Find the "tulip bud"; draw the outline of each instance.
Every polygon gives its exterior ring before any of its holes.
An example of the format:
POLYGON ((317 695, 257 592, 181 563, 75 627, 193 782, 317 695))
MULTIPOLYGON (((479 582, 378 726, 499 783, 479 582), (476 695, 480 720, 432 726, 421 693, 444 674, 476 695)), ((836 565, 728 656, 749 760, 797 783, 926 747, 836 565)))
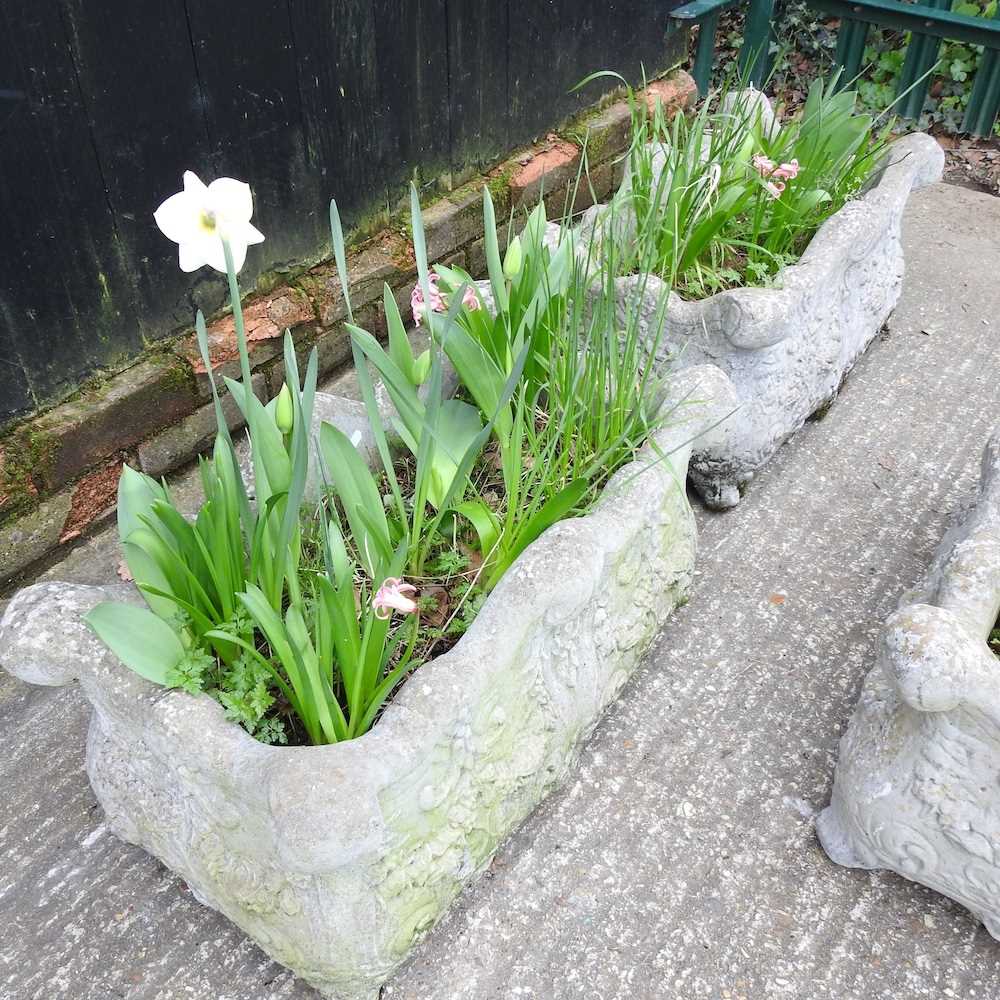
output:
POLYGON ((430 372, 431 366, 431 355, 429 350, 427 350, 414 360, 412 371, 412 381, 414 385, 420 385, 425 382, 430 372))
POLYGON ((275 422, 281 434, 287 434, 291 432, 294 422, 294 411, 292 399, 287 383, 284 383, 278 395, 274 413, 275 422))
POLYGON ((515 236, 508 248, 503 263, 503 272, 508 281, 512 281, 521 271, 523 264, 523 252, 521 242, 519 236, 515 236))

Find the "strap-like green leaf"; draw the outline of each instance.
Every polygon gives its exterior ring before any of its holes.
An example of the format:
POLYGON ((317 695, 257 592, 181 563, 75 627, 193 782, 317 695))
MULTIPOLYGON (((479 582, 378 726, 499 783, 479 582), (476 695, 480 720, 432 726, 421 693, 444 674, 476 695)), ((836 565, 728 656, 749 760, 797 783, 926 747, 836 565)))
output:
POLYGON ((589 487, 588 480, 577 479, 547 501, 521 528, 514 542, 503 555, 487 583, 487 590, 492 589, 518 556, 549 527, 565 517, 581 502, 589 487))
POLYGON ((484 237, 484 248, 489 276, 498 313, 506 312, 508 305, 507 288, 500 255, 497 236, 495 210, 488 186, 483 187, 484 237))
POLYGON ((436 446, 431 459, 431 480, 426 499, 438 510, 450 490, 460 462, 483 428, 483 424, 477 408, 460 400, 445 400, 441 405, 436 425, 432 432, 436 446))
POLYGON ((117 517, 119 537, 122 541, 127 541, 130 534, 141 525, 140 516, 148 514, 154 500, 165 500, 165 494, 162 486, 150 477, 124 464, 118 486, 117 505, 117 517))
POLYGON ((101 602, 85 616, 86 623, 125 665, 144 678, 160 685, 166 685, 169 672, 177 666, 185 655, 185 649, 178 636, 170 626, 150 610, 137 606, 112 602, 101 602))
POLYGON ((470 500, 452 506, 452 511, 466 518, 473 526, 477 533, 481 554, 484 559, 488 557, 496 544, 500 530, 499 522, 491 510, 482 501, 470 500))
POLYGON ((342 504, 361 557, 370 575, 374 578, 378 575, 383 553, 391 547, 389 528, 381 496, 372 473, 358 451, 344 433, 331 424, 323 422, 320 433, 320 446, 327 473, 342 504))

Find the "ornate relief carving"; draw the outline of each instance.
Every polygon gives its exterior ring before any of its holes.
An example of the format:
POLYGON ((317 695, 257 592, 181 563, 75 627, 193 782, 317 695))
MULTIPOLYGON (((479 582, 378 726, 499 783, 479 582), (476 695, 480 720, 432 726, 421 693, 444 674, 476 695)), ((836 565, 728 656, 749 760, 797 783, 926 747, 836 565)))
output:
POLYGON ((841 745, 831 805, 817 819, 819 838, 833 860, 852 867, 888 868, 958 900, 981 919, 996 938, 1000 920, 1000 663, 986 644, 1000 601, 1000 430, 986 448, 979 501, 960 524, 945 536, 925 581, 885 623, 877 664, 869 675, 841 745))

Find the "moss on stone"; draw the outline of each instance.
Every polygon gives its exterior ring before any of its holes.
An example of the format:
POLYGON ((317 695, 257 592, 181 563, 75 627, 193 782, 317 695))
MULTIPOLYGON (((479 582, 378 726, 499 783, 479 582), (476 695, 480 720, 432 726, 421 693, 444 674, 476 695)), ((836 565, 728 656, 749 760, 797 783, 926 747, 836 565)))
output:
POLYGON ((255 285, 256 294, 267 295, 280 285, 287 279, 287 275, 274 270, 263 271, 257 278, 255 285))
POLYGON ((391 225, 391 214, 387 206, 382 206, 361 216, 354 224, 349 233, 345 235, 345 243, 349 249, 353 249, 380 233, 391 225))
POLYGON ((51 467, 60 441, 57 436, 49 432, 38 430, 32 430, 29 436, 29 450, 33 469, 46 470, 51 467))
POLYGON ((582 133, 574 141, 584 150, 588 160, 598 161, 603 159, 606 148, 611 140, 614 130, 610 128, 593 131, 589 125, 582 129, 582 133))
POLYGON ((3 460, 0 470, 0 497, 4 498, 0 508, 0 523, 37 506, 40 492, 39 485, 53 465, 59 438, 51 433, 34 428, 23 428, 0 441, 3 460))
POLYGON ((489 177, 487 184, 498 215, 509 210, 512 198, 511 191, 511 182, 518 168, 518 163, 515 159, 506 161, 497 172, 489 177))
POLYGON ((165 369, 162 379, 162 387, 166 392, 185 391, 196 392, 196 381, 191 365, 182 360, 176 360, 165 369))
POLYGON ((115 373, 108 370, 101 370, 89 376, 72 395, 67 398, 62 405, 86 400, 103 398, 115 373))

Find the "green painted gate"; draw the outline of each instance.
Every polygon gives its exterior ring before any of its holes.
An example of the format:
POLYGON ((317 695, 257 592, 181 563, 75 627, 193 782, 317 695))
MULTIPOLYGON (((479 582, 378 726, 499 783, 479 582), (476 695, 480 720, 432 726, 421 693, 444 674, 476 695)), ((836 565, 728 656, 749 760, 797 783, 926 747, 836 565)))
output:
MULTIPOLYGON (((952 0, 930 0, 926 3, 909 3, 898 0, 807 0, 808 6, 840 18, 836 62, 843 70, 842 81, 851 81, 860 73, 868 32, 873 25, 911 33, 893 111, 906 119, 918 117, 924 104, 930 73, 937 61, 941 40, 948 39, 986 48, 973 85, 962 129, 974 135, 990 135, 1000 107, 1000 5, 991 20, 951 12, 952 0)), ((740 60, 740 71, 758 86, 770 73, 770 49, 776 26, 775 0, 752 0, 746 5, 744 39, 740 60)), ((671 11, 670 18, 678 24, 700 25, 693 75, 702 94, 709 86, 719 16, 723 10, 740 6, 739 0, 694 0, 671 11)))

